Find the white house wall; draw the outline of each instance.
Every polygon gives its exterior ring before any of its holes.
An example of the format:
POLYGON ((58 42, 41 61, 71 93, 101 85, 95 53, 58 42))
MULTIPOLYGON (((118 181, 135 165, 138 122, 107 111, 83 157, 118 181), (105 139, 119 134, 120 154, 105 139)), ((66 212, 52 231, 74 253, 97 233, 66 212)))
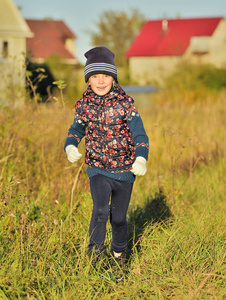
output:
POLYGON ((0 39, 0 45, 7 41, 8 43, 8 57, 0 57, 0 74, 1 78, 0 87, 0 103, 4 105, 8 105, 19 106, 23 103, 23 98, 21 94, 24 87, 25 81, 25 64, 26 42, 26 38, 16 38, 10 37, 6 39, 0 39))
POLYGON ((226 67, 226 20, 222 20, 217 28, 214 33, 211 39, 210 46, 210 59, 211 63, 212 63, 218 67, 226 67))
POLYGON ((180 58, 175 56, 169 57, 164 56, 160 57, 131 57, 129 60, 129 65, 131 77, 132 81, 137 84, 141 85, 161 83, 164 78, 165 77, 170 75, 180 60, 180 58))
POLYGON ((217 67, 226 67, 226 20, 222 20, 216 29, 213 35, 208 37, 196 37, 192 38, 189 47, 188 47, 186 52, 183 57, 193 63, 199 63, 212 64, 217 67), (202 52, 202 47, 196 49, 195 47, 195 43, 200 45, 201 46, 202 41, 205 41, 205 50, 204 48, 202 52))

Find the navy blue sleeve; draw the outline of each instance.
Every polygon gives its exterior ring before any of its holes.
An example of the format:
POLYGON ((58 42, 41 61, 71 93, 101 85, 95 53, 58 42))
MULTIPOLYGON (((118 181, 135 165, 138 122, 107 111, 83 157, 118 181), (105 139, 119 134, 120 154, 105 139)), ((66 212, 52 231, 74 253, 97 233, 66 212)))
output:
POLYGON ((132 133, 132 137, 135 147, 135 157, 141 156, 145 158, 146 160, 148 159, 149 149, 149 139, 144 128, 142 119, 141 118, 138 111, 133 103, 132 102, 130 107, 127 111, 127 124, 129 125, 131 133, 132 133))
POLYGON ((65 142, 64 149, 69 145, 73 145, 77 147, 80 142, 85 135, 85 125, 82 119, 76 114, 75 115, 75 116, 73 124, 70 126, 67 137, 65 142))

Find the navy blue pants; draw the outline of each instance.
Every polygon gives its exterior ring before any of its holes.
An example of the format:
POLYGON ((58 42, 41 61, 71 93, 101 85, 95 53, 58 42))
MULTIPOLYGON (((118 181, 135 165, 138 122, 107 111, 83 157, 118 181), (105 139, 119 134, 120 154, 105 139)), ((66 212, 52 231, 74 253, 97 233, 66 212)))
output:
POLYGON ((116 252, 121 252, 127 249, 127 221, 126 216, 130 200, 133 184, 119 181, 111 179, 102 175, 97 175, 90 178, 90 188, 93 201, 93 208, 89 231, 90 242, 89 243, 89 250, 92 251, 93 249, 103 251, 105 247, 104 243, 106 234, 106 224, 110 213, 110 221, 112 228, 112 238, 111 249, 116 252))

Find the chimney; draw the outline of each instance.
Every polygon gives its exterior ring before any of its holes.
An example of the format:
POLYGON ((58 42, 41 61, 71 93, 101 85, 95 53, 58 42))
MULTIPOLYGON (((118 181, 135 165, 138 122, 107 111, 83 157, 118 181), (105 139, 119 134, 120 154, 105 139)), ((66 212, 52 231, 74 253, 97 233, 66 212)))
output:
POLYGON ((168 22, 165 18, 163 21, 162 19, 162 33, 165 34, 168 30, 168 22))

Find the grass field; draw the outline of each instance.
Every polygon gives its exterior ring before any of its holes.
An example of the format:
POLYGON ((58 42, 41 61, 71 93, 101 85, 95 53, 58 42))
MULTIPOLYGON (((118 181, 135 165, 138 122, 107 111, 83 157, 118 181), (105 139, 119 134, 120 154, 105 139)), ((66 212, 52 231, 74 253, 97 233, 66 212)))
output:
MULTIPOLYGON (((226 121, 226 96, 225 92, 213 93, 184 93, 174 94, 166 91, 151 95, 149 107, 139 108, 150 142, 150 156, 147 175, 136 179, 128 215, 129 241, 127 272, 125 280, 118 283, 111 277, 109 271, 94 270, 87 259, 88 230, 92 204, 84 160, 84 143, 79 146, 83 156, 82 160, 73 165, 67 161, 63 147, 68 128, 73 120, 73 108, 56 103, 34 107, 28 104, 21 110, 1 109, 0 114, 0 290, 0 299, 159 299, 226 299, 226 203, 225 199, 226 157, 226 141, 225 137, 226 121)), ((109 223, 106 245, 108 252, 111 240, 109 223)))

